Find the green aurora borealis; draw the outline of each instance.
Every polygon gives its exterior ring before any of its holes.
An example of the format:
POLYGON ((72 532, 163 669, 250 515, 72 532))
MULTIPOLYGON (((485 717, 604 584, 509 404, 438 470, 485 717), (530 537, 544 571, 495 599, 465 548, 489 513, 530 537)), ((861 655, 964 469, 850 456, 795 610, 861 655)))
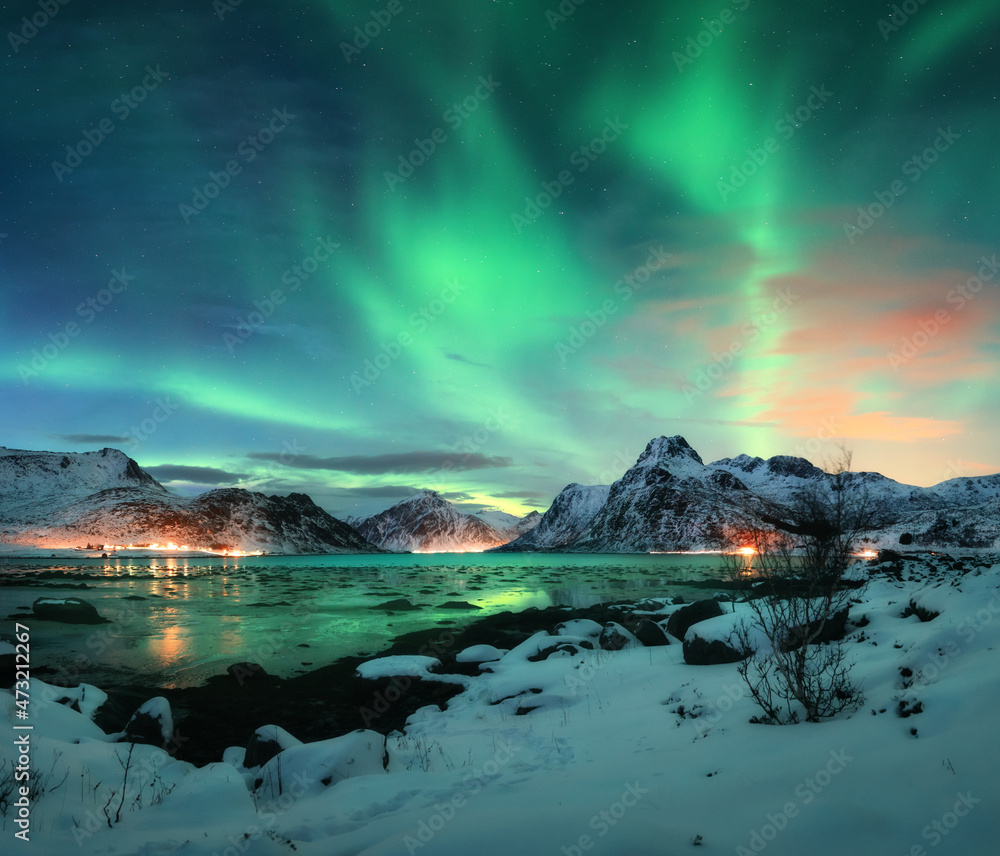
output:
POLYGON ((439 0, 267 3, 71 3, 49 16, 37 1, 8 4, 0 233, 0 441, 13 448, 79 450, 119 446, 176 491, 232 484, 270 492, 306 491, 335 515, 371 513, 424 486, 471 504, 498 504, 516 514, 543 507, 567 483, 617 479, 653 436, 683 434, 707 461, 737 454, 801 454, 820 464, 841 443, 854 451, 854 466, 918 485, 1000 470, 998 370, 997 57, 1000 7, 985 1, 816 5, 788 2, 546 3, 439 0), (21 18, 47 19, 29 39, 21 18))

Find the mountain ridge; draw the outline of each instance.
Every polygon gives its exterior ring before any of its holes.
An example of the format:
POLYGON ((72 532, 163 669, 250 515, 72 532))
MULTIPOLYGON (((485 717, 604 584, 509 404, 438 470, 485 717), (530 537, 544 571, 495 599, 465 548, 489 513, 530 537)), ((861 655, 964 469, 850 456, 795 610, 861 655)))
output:
POLYGON ((121 546, 174 543, 194 550, 301 553, 379 552, 350 526, 331 516, 303 494, 271 496, 238 488, 219 488, 187 500, 171 493, 122 451, 108 448, 95 452, 72 453, 38 452, 0 448, 0 545, 8 552, 22 548, 71 549, 90 544, 121 546))
MULTIPOLYGON (((652 438, 634 464, 614 483, 605 487, 606 499, 599 509, 586 508, 571 516, 566 512, 577 485, 569 485, 556 498, 533 531, 499 549, 507 552, 545 550, 564 552, 635 552, 718 549, 728 539, 733 524, 744 512, 769 505, 787 509, 803 493, 832 477, 804 458, 780 455, 765 460, 743 454, 705 464, 695 449, 681 436, 652 438)), ((842 478, 847 490, 857 493, 867 491, 882 511, 883 525, 867 534, 870 546, 898 546, 901 540, 922 547, 1000 548, 1000 475, 955 478, 927 488, 901 484, 877 472, 846 472, 842 478)))

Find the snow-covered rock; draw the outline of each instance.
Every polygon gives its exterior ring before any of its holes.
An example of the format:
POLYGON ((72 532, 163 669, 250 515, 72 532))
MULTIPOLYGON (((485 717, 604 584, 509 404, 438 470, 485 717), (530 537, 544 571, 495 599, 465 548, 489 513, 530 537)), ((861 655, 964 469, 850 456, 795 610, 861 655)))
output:
POLYGON ((96 608, 90 603, 79 598, 71 597, 60 598, 42 597, 35 600, 32 605, 33 616, 38 619, 74 624, 105 624, 108 620, 100 616, 96 608))
POLYGON ((172 711, 168 700, 160 695, 144 702, 128 721, 121 737, 121 741, 164 747, 168 746, 174 738, 174 728, 172 711))
POLYGON ((271 724, 257 728, 251 736, 246 748, 240 757, 240 766, 250 769, 260 767, 265 764, 276 755, 287 749, 302 745, 301 741, 279 726, 271 724))
POLYGON ((501 649, 489 644, 477 644, 464 649, 456 654, 455 660, 460 663, 465 663, 480 664, 499 660, 505 652, 501 649))
POLYGON ((284 793, 292 793, 298 798, 322 791, 352 777, 384 774, 387 758, 385 736, 370 730, 358 730, 348 734, 326 740, 290 747, 277 754, 262 767, 256 789, 257 799, 275 800, 284 793))
MULTIPOLYGON (((396 854, 687 853, 695 843, 709 852, 781 856, 863 854, 988 853, 995 846, 1000 789, 993 738, 1000 695, 1000 559, 937 557, 901 560, 899 573, 871 562, 869 586, 851 607, 851 631, 845 640, 852 678, 866 694, 865 709, 816 724, 765 726, 749 722, 760 713, 734 663, 697 667, 685 663, 679 646, 579 651, 571 656, 533 657, 566 636, 542 632, 495 662, 442 708, 425 705, 407 719, 405 729, 384 736, 368 730, 286 748, 246 779, 235 762, 194 768, 151 746, 113 744, 90 719, 65 704, 40 704, 47 686, 31 681, 32 775, 51 773, 46 791, 31 798, 31 848, 43 853, 168 854, 211 856, 231 849, 245 855, 396 854), (911 601, 940 613, 929 622, 902 612, 911 601)), ((691 626, 685 637, 725 643, 746 606, 691 626)), ((0 691, 0 717, 12 736, 18 708, 10 689, 0 691)), ((0 761, 16 763, 10 739, 0 746, 0 761)), ((594 639, 586 625, 566 622, 582 638, 594 639)))

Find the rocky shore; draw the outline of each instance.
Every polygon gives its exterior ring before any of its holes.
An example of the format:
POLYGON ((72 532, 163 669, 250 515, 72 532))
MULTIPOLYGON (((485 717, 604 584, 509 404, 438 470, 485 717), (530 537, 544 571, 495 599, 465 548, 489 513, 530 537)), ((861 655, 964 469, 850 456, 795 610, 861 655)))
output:
POLYGON ((221 760, 226 747, 247 745, 255 729, 268 724, 278 725, 306 743, 337 736, 364 727, 384 733, 402 729, 409 715, 425 705, 443 705, 464 687, 418 675, 365 679, 357 675, 358 666, 379 656, 424 655, 441 660, 441 675, 478 675, 478 664, 455 660, 459 652, 479 644, 510 650, 540 630, 551 631, 558 623, 586 618, 604 625, 611 621, 633 631, 643 619, 641 610, 632 612, 624 605, 602 605, 582 608, 554 607, 493 614, 463 628, 440 627, 398 636, 389 648, 371 657, 344 657, 333 663, 290 678, 272 676, 255 663, 234 663, 226 674, 213 677, 204 686, 176 689, 130 686, 102 687, 109 697, 95 715, 95 722, 108 734, 122 731, 132 714, 152 696, 167 698, 173 714, 174 736, 168 748, 176 758, 200 765, 221 760))

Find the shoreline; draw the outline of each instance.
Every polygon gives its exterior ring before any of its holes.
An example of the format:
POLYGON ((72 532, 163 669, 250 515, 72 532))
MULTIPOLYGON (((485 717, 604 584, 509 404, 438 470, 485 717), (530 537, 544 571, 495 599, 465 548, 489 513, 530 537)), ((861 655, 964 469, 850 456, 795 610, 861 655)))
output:
MULTIPOLYGON (((633 600, 584 607, 554 606, 502 612, 478 618, 463 627, 444 625, 396 635, 388 646, 371 654, 347 656, 295 676, 284 678, 254 670, 249 663, 232 663, 228 674, 216 674, 197 687, 175 688, 149 687, 123 681, 119 684, 93 684, 109 696, 94 717, 97 725, 108 734, 121 732, 132 715, 147 700, 161 695, 169 701, 175 726, 172 756, 199 766, 222 760, 223 752, 231 746, 245 746, 256 729, 266 725, 278 725, 305 743, 339 736, 366 727, 385 734, 403 729, 409 716, 424 705, 442 705, 465 688, 459 684, 418 677, 365 679, 355 675, 359 664, 387 656, 422 654, 442 661, 441 674, 474 676, 481 673, 477 664, 456 663, 456 654, 473 645, 486 644, 509 650, 541 629, 550 632, 559 622, 586 617, 603 625, 611 620, 627 626, 643 616, 633 600)), ((697 581, 696 590, 709 589, 722 593, 725 588, 709 581, 697 581)), ((45 682, 46 668, 35 668, 35 675, 45 682)), ((77 683, 92 683, 82 671, 77 683)))

